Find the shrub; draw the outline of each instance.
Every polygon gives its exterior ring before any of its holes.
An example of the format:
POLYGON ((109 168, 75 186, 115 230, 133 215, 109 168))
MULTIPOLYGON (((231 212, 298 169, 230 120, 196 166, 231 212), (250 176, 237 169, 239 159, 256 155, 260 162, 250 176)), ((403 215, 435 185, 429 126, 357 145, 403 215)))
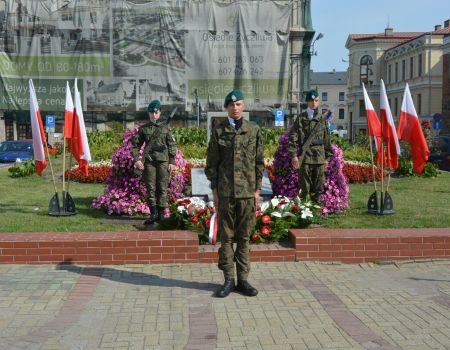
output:
POLYGON ((8 168, 8 172, 12 173, 11 174, 10 176, 14 178, 24 177, 29 176, 35 173, 36 173, 35 161, 33 160, 28 160, 28 161, 17 163, 11 167, 8 168))

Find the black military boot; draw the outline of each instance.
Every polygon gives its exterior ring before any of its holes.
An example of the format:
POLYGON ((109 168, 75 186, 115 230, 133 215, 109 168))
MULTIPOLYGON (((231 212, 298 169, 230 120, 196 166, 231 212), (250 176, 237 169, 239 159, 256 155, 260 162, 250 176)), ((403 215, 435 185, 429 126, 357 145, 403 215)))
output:
POLYGON ((258 294, 258 290, 249 284, 247 280, 238 280, 238 282, 236 287, 236 291, 237 291, 247 296, 248 296, 252 297, 257 295, 258 294))
POLYGON ((150 225, 154 223, 154 222, 158 220, 158 211, 156 206, 150 206, 150 215, 148 219, 143 223, 146 225, 150 225))
POLYGON ((234 278, 225 278, 225 281, 223 285, 216 293, 216 296, 222 298, 226 297, 234 290, 235 286, 235 282, 234 278))

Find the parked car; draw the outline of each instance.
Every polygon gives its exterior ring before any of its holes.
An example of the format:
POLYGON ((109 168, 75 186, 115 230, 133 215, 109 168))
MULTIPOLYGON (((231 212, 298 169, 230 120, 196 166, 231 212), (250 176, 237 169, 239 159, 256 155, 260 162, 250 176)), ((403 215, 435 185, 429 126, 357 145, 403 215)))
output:
POLYGON ((24 140, 19 141, 5 141, 0 144, 0 163, 10 163, 18 161, 25 161, 33 159, 33 148, 32 141, 24 140))
POLYGON ((439 135, 433 143, 433 147, 429 159, 429 161, 437 165, 442 170, 450 171, 450 135, 439 135))

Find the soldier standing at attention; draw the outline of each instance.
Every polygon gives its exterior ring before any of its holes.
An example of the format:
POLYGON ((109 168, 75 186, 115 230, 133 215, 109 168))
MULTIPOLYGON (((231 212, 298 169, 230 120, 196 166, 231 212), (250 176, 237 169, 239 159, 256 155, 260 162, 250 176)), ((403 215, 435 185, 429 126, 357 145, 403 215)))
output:
POLYGON ((311 200, 318 203, 320 201, 320 197, 325 179, 325 165, 326 161, 332 154, 331 144, 325 116, 328 111, 322 114, 318 113, 320 98, 316 90, 311 90, 307 92, 306 99, 308 106, 306 110, 296 119, 289 133, 289 140, 288 151, 291 156, 292 161, 292 165, 295 169, 299 169, 299 175, 301 186, 301 197, 304 198, 310 197, 311 200), (300 145, 300 154, 298 154, 297 145, 300 145))
POLYGON ((145 222, 146 226, 152 224, 156 221, 163 219, 165 210, 168 206, 167 195, 166 191, 169 183, 169 170, 175 167, 176 143, 170 127, 167 122, 161 121, 161 104, 159 100, 152 100, 148 106, 148 110, 150 121, 139 128, 137 134, 132 140, 132 151, 135 162, 134 165, 136 174, 143 174, 143 180, 147 189, 147 203, 150 209, 150 217, 145 222), (139 151, 145 142, 145 146, 141 160, 139 156, 139 151))
POLYGON ((216 297, 227 297, 234 289, 247 296, 256 296, 259 292, 248 283, 247 279, 250 271, 250 253, 249 244, 251 232, 255 223, 255 212, 259 199, 264 166, 263 143, 259 127, 250 123, 242 118, 245 107, 243 92, 234 89, 225 98, 224 105, 228 113, 228 119, 218 124, 212 131, 208 146, 205 172, 208 179, 211 183, 218 222, 218 234, 220 238, 219 260, 218 267, 223 271, 225 280, 224 284, 216 293, 216 297), (234 240, 237 244, 236 251, 232 250, 234 240), (237 277, 237 285, 235 285, 235 262, 237 277))

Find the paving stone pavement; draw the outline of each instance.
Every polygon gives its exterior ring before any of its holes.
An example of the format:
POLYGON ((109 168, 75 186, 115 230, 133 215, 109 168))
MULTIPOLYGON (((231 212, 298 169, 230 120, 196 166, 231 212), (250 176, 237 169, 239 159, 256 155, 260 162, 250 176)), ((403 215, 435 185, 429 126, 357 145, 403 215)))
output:
POLYGON ((224 299, 212 298, 214 290, 222 283, 221 273, 214 264, 99 266, 94 267, 38 265, 0 265, 0 349, 48 350, 53 349, 87 350, 108 349, 269 349, 384 349, 450 349, 450 261, 441 260, 387 265, 364 264, 356 265, 292 262, 282 263, 256 263, 252 264, 251 281, 260 291, 257 297, 250 298, 234 293, 224 299))

